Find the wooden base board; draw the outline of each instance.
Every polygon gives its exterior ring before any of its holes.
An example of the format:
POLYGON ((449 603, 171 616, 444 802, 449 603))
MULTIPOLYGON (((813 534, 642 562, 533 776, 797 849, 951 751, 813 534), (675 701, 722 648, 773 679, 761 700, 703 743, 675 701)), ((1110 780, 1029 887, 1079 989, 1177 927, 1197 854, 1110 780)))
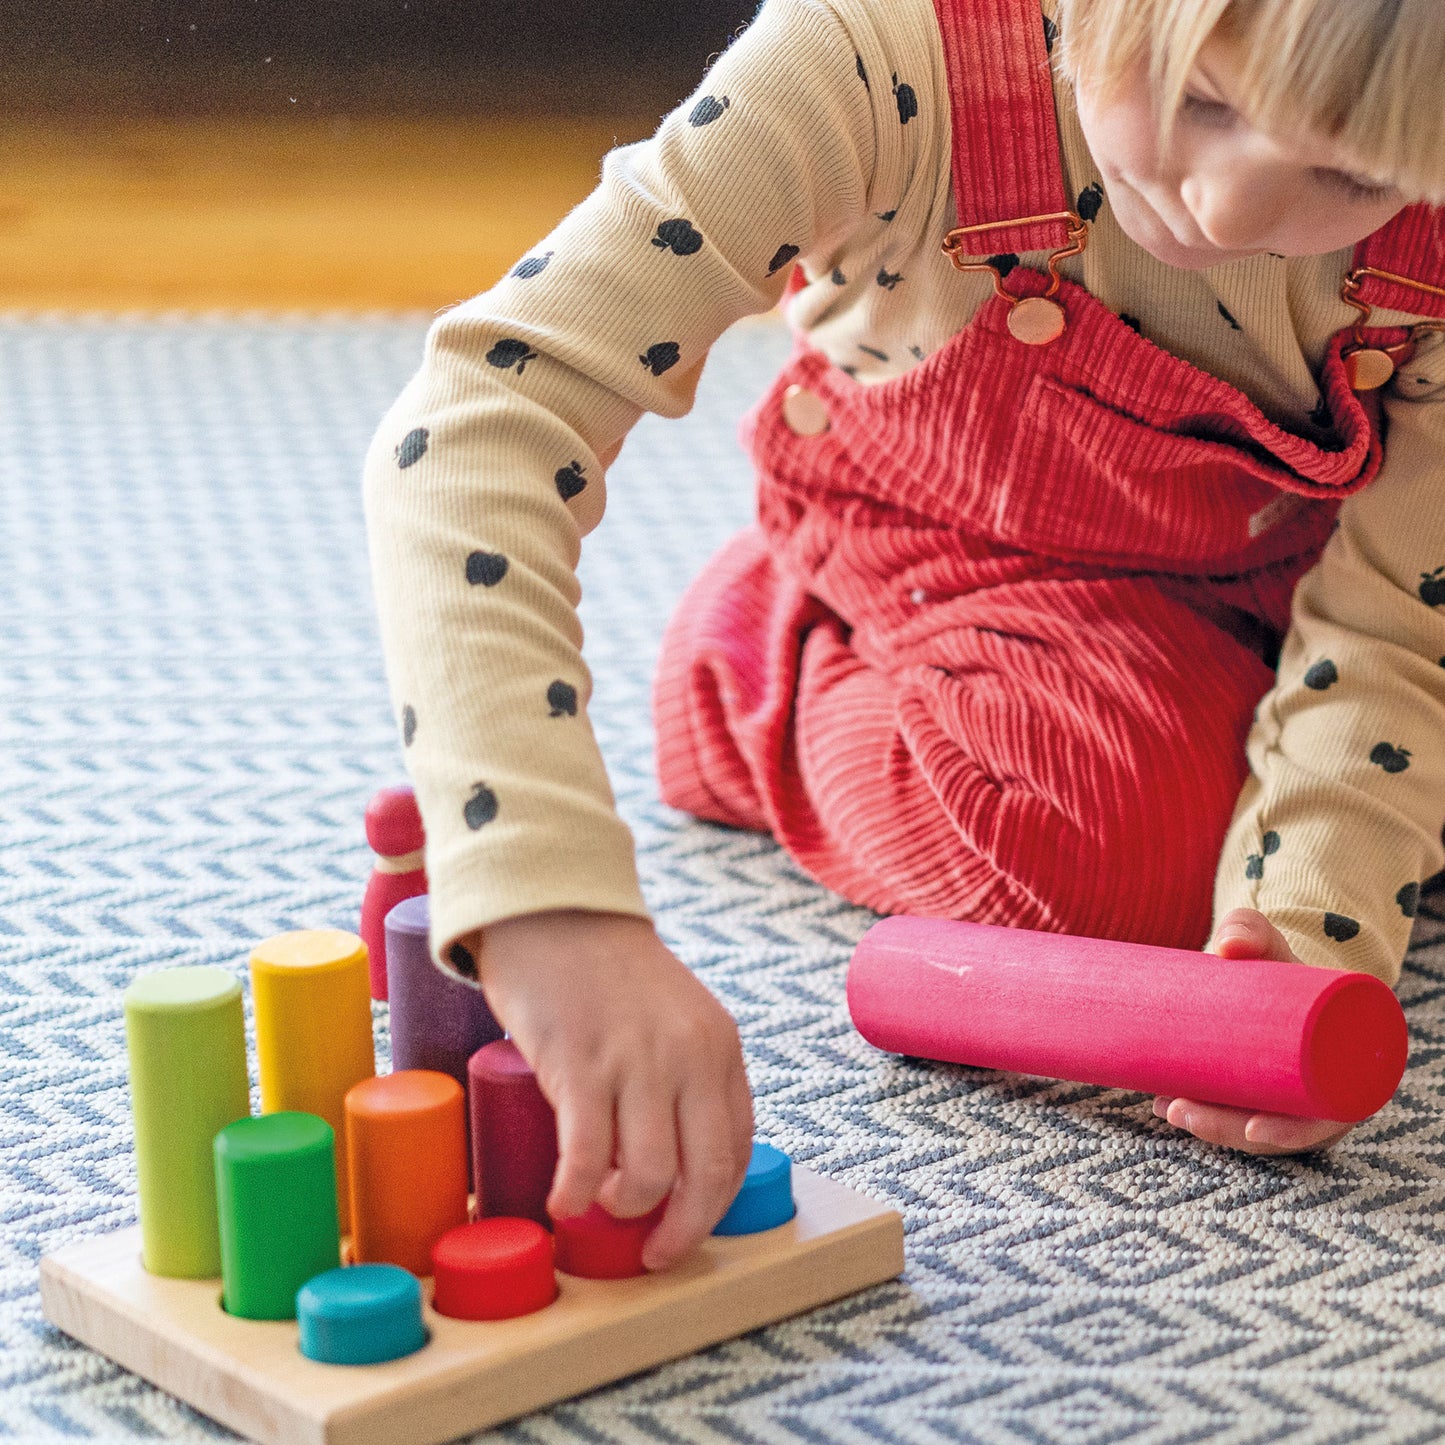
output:
POLYGON ((706 1240, 687 1260, 665 1273, 621 1281, 595 1281, 559 1274, 560 1299, 543 1311, 508 1322, 464 1322, 441 1317, 430 1309, 430 1282, 424 1284, 429 1344, 413 1356, 364 1367, 320 1365, 299 1354, 296 1323, 250 1321, 229 1316, 220 1308, 220 1282, 153 1277, 141 1267, 138 1228, 71 1245, 41 1259, 40 1280, 44 1314, 60 1329, 233 1429, 268 1445, 432 1445, 483 1429, 898 1276, 904 1267, 902 1216, 842 1184, 793 1166, 796 1218, 766 1234, 706 1240))

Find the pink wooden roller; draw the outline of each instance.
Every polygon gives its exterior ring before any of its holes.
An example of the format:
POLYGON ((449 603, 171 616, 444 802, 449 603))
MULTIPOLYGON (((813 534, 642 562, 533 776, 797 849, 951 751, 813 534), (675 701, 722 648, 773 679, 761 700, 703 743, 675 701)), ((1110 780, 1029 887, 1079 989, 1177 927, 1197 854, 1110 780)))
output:
POLYGON ((846 984, 852 1022, 869 1042, 888 1052, 1319 1119, 1353 1123, 1374 1113, 1391 1098, 1404 1072, 1408 1047, 1405 1017, 1392 990, 1375 976, 1284 962, 1228 960, 1207 953, 936 919, 894 916, 873 924, 855 949, 846 984))

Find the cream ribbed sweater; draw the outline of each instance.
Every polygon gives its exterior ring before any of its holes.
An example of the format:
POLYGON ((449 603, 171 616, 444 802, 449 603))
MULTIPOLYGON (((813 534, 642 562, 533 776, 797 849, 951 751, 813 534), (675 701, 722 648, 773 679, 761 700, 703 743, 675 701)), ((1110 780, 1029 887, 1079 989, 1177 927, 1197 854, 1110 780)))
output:
MULTIPOLYGON (((435 950, 445 959, 454 940, 505 916, 564 907, 646 913, 634 861, 585 712, 591 683, 582 659, 576 570, 581 539, 602 517, 606 468, 641 413, 685 414, 709 346, 730 323, 778 303, 791 266, 772 267, 781 238, 795 245, 807 285, 789 300, 789 320, 863 384, 900 375, 962 328, 991 291, 987 275, 956 273, 938 247, 954 220, 948 90, 932 0, 768 0, 755 20, 652 139, 609 154, 598 189, 491 290, 447 312, 431 327, 421 368, 383 420, 367 460, 365 490, 382 635, 398 722, 426 827, 435 950), (895 87, 908 85, 918 110, 902 123, 895 87)), ((1267 913, 1305 961, 1397 978, 1421 881, 1441 867, 1445 803, 1445 338, 1432 337, 1388 388, 1386 465, 1375 483, 1346 502, 1326 554, 1300 585, 1275 687, 1261 705, 1247 746, 1251 772, 1219 862, 1216 911, 1247 903, 1267 913)), ((1292 259, 1263 255, 1196 273, 1170 269, 1125 238, 1104 199, 1086 250, 1062 270, 1160 345, 1242 389, 1277 423, 1309 433, 1319 397, 1314 378, 1329 337, 1356 317, 1338 296, 1350 253, 1292 259)), ((1065 84, 1055 81, 1066 185, 1071 197, 1101 185, 1065 84)), ((1418 319, 1377 310, 1376 325, 1418 319)))

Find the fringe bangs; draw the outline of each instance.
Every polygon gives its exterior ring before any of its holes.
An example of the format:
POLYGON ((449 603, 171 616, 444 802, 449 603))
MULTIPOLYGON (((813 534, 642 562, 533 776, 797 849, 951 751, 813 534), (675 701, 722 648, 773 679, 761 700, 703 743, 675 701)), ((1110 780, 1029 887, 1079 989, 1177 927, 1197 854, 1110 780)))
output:
POLYGON ((1307 132, 1336 142, 1350 169, 1399 186, 1409 199, 1445 205, 1445 5, 1441 0, 1058 0, 1060 27, 1057 61, 1066 77, 1085 75, 1106 94, 1117 93, 1137 65, 1145 64, 1155 93, 1161 96, 1160 143, 1168 146, 1188 75, 1203 44, 1216 29, 1240 46, 1243 62, 1238 78, 1240 107, 1251 124, 1273 136, 1307 132))

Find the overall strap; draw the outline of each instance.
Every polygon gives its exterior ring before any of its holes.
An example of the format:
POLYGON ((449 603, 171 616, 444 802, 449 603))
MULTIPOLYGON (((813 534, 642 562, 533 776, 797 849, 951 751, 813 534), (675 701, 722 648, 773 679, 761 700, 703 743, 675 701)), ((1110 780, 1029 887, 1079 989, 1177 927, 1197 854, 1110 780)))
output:
POLYGON ((949 86, 953 136, 953 186, 960 227, 1005 222, 977 233, 977 253, 1007 253, 1051 249, 1068 243, 1069 225, 1064 219, 1015 224, 1020 218, 1053 215, 1067 210, 1044 18, 1038 0, 934 0, 949 86))
POLYGON ((1382 307, 1445 320, 1445 209, 1418 203, 1402 209, 1392 220, 1359 243, 1354 250, 1352 272, 1345 285, 1366 307, 1382 307))

